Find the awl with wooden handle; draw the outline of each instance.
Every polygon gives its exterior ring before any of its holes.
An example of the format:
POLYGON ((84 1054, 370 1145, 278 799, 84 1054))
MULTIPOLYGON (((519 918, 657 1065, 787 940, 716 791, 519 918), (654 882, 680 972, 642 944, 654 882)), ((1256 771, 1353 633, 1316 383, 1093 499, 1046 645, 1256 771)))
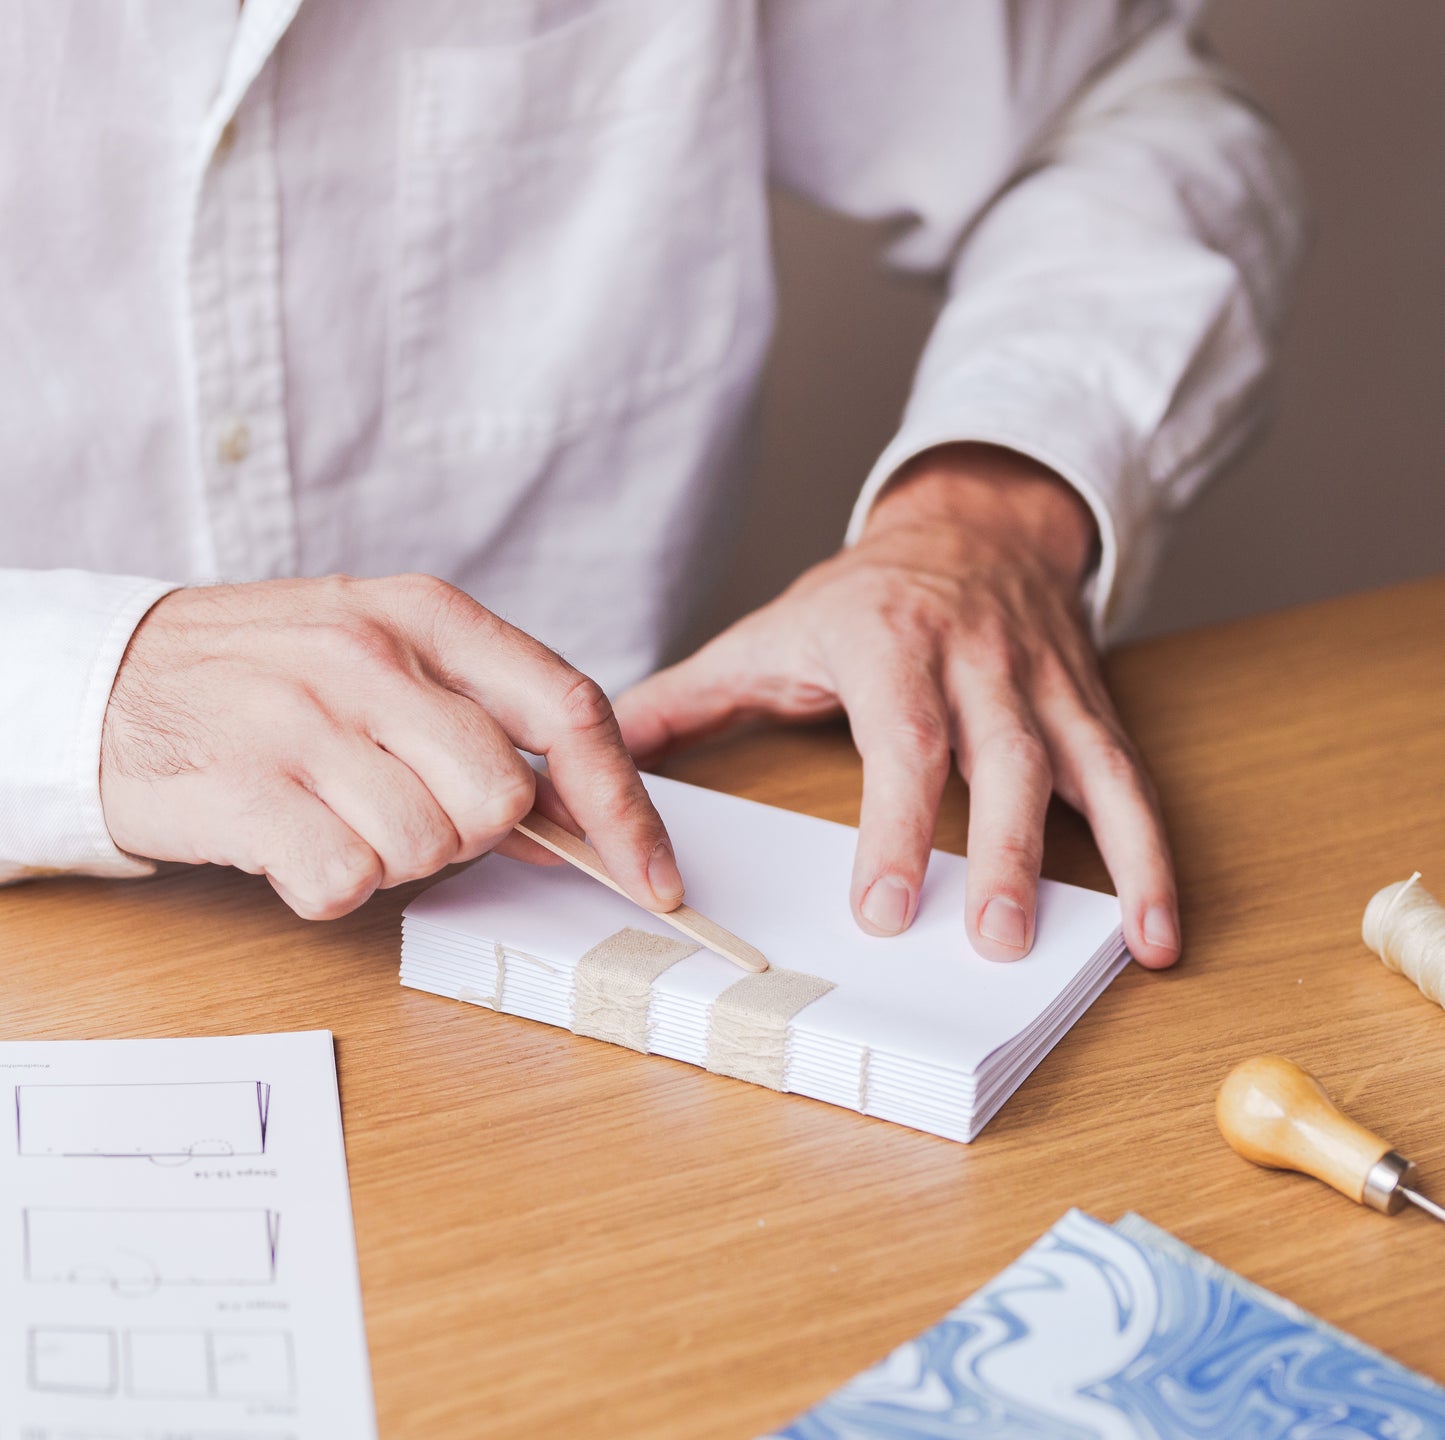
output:
POLYGON ((1318 1178, 1354 1201, 1386 1214, 1396 1214, 1408 1201, 1443 1222, 1445 1210, 1415 1190, 1416 1168, 1381 1138, 1341 1113, 1315 1078, 1283 1056, 1262 1056, 1241 1063, 1227 1076, 1216 1101, 1216 1120, 1225 1139, 1242 1157, 1264 1167, 1297 1171, 1318 1178))

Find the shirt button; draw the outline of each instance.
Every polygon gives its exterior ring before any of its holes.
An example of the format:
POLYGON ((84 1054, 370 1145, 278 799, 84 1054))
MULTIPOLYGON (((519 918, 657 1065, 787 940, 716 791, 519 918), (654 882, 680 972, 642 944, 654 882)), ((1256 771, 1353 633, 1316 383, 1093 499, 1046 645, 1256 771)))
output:
POLYGON ((215 144, 213 154, 215 161, 224 161, 234 146, 236 138, 236 122, 232 120, 226 123, 220 133, 215 144))
POLYGON ((235 464, 244 460, 250 452, 250 436, 248 426, 242 420, 233 420, 224 424, 220 429, 217 442, 217 451, 219 459, 225 464, 235 464))

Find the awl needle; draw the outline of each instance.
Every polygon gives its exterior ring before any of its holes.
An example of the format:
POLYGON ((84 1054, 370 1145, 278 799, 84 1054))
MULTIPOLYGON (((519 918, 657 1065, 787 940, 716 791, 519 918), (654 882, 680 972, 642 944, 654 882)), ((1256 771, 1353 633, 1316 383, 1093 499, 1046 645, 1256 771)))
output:
POLYGON ((1401 1193, 1411 1202, 1438 1220, 1445 1222, 1445 1209, 1413 1189, 1402 1184, 1399 1188, 1401 1193))

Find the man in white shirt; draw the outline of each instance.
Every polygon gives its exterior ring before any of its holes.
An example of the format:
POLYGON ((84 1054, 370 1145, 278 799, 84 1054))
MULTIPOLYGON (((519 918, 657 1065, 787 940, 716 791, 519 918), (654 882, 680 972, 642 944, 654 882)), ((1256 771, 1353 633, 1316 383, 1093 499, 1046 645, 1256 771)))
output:
POLYGON ((1093 646, 1138 600, 1166 521, 1249 431, 1299 234, 1292 177, 1275 139, 1163 0, 512 0, 194 0, 0 1, 0 879, 50 872, 143 874, 147 859, 214 861, 264 873, 299 914, 321 917, 496 844, 539 858, 508 832, 534 800, 591 835, 618 880, 653 909, 678 903, 683 881, 631 761, 749 715, 848 715, 865 766, 862 824, 850 902, 866 929, 893 934, 911 923, 951 755, 971 785, 969 940, 1000 960, 1029 950, 1046 803, 1054 790, 1087 815, 1118 887, 1130 949, 1156 967, 1180 953, 1175 886, 1153 791, 1107 699, 1093 646), (855 217, 894 219, 893 264, 945 278, 949 292, 899 432, 865 481, 844 550, 693 657, 646 680, 722 558, 772 315, 766 188, 771 179, 855 217), (547 757, 549 780, 535 782, 517 749, 547 757))

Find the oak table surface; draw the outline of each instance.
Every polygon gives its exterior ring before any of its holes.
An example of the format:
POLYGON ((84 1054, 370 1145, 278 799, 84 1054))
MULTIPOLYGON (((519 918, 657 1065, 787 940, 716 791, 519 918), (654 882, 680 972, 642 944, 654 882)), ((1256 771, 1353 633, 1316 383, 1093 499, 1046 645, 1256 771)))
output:
MULTIPOLYGON (((1282 1051, 1316 1073, 1351 1112, 1420 1164, 1424 1188, 1445 1196, 1445 1014, 1363 949, 1359 920, 1373 890, 1418 868, 1445 889, 1445 576, 1432 581, 1128 647, 1110 660, 1111 684, 1164 796, 1181 884, 1186 956, 1173 972, 1125 971, 969 1147, 399 987, 399 912, 420 886, 383 894, 348 919, 314 926, 292 918, 260 880, 224 871, 176 871, 144 882, 48 881, 0 893, 5 959, 4 1039, 198 1035, 309 1028, 335 1031, 362 1282, 381 1434, 385 1437, 745 1440, 783 1422, 925 1327, 1012 1260, 1072 1205, 1111 1221, 1132 1208, 1225 1264, 1445 1382, 1445 1229, 1419 1214, 1379 1217, 1305 1178, 1252 1169, 1225 1147, 1212 1124, 1213 1095, 1230 1066, 1251 1054, 1282 1051)), ((839 820, 856 821, 859 766, 842 726, 752 735, 673 762, 678 777, 839 820)), ((1104 888, 1108 879, 1080 819, 1060 809, 1050 817, 1046 874, 1104 888)), ((968 805, 959 786, 948 794, 937 843, 962 850, 968 805)))

